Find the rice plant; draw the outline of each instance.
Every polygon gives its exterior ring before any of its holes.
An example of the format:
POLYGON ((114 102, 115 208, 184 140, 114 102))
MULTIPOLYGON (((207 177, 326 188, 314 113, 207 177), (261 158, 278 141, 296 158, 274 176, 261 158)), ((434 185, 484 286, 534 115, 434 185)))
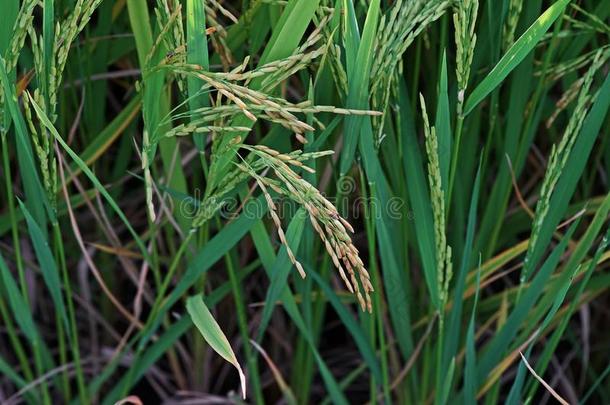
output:
POLYGON ((0 404, 388 403, 429 404, 610 403, 610 336, 607 330, 610 191, 610 2, 587 0, 124 0, 3 0, 0 21, 0 404))

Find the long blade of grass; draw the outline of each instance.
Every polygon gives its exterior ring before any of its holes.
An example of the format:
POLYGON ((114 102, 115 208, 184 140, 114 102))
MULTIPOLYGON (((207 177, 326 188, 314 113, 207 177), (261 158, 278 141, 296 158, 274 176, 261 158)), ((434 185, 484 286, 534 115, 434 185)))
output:
POLYGON ((0 357, 0 373, 5 376, 14 382, 19 389, 27 385, 27 381, 22 378, 13 368, 11 364, 2 357, 0 357))
MULTIPOLYGON (((574 268, 571 272, 568 282, 564 283, 555 298, 552 306, 545 317, 538 330, 543 331, 546 329, 555 316, 560 307, 563 303, 574 278, 577 268, 574 268)), ((518 372, 508 397, 507 404, 517 404, 521 402, 521 392, 525 378, 525 368, 531 369, 528 365, 523 363, 519 365, 518 372)), ((530 356, 534 343, 533 339, 532 341, 527 349, 525 356, 521 353, 520 353, 523 359, 530 356)), ((596 255, 595 263, 599 259, 599 255, 596 255)))
POLYGON ((475 343, 475 325, 476 311, 479 298, 480 286, 480 273, 481 266, 479 259, 479 263, 476 280, 476 289, 473 307, 466 335, 466 348, 464 374, 464 403, 469 404, 476 404, 477 369, 477 364, 475 343))
POLYGON ((363 356, 367 365, 378 381, 381 381, 381 370, 376 355, 371 346, 369 340, 367 340, 360 325, 356 321, 339 298, 336 293, 321 277, 321 276, 312 270, 309 274, 323 291, 324 295, 329 301, 344 325, 349 330, 351 335, 363 356))
MULTIPOLYGON (((147 75, 149 67, 159 64, 164 45, 153 48, 153 39, 147 3, 145 0, 127 0, 129 19, 135 39, 140 68, 143 73, 144 90, 142 111, 146 134, 143 144, 143 152, 146 153, 144 169, 149 170, 156 154, 157 143, 149 143, 149 139, 153 139, 155 132, 162 132, 167 129, 167 125, 160 125, 161 117, 166 116, 169 110, 169 101, 164 90, 164 72, 160 70, 147 75), (150 66, 146 60, 150 60, 150 66)), ((164 138, 158 142, 162 163, 167 177, 166 181, 172 188, 181 192, 186 192, 187 186, 181 163, 181 156, 176 138, 164 138)), ((183 231, 187 231, 191 223, 179 209, 174 212, 183 231)), ((146 190, 149 214, 153 217, 152 202, 152 184, 147 184, 146 190)))
MULTIPOLYGON (((569 307, 566 316, 564 316, 545 346, 538 362, 539 368, 543 374, 550 361, 552 355, 560 340, 579 301, 579 297, 583 294, 601 255, 605 251, 610 235, 607 231, 604 240, 600 244, 596 253, 581 281, 569 307)), ((578 244, 565 267, 564 271, 568 274, 573 271, 578 271, 578 267, 592 246, 608 216, 610 212, 610 193, 609 193, 596 213, 590 225, 578 244)), ((534 388, 530 389, 529 396, 533 395, 534 388)))
POLYGON ((391 206, 392 191, 385 176, 373 143, 373 132, 370 117, 365 117, 362 128, 362 135, 359 149, 363 158, 364 168, 371 192, 373 204, 373 212, 377 234, 377 241, 381 258, 381 262, 385 270, 382 274, 384 285, 387 295, 388 303, 392 309, 390 316, 396 332, 400 348, 404 357, 409 357, 413 347, 412 334, 410 320, 410 294, 409 281, 400 257, 396 254, 401 247, 401 241, 396 235, 396 231, 392 226, 395 213, 391 212, 391 206))
POLYGON ((89 179, 95 187, 113 209, 125 225, 133 237, 143 257, 150 261, 149 253, 141 239, 131 225, 129 221, 121 209, 116 202, 110 195, 102 184, 74 150, 72 150, 59 134, 44 112, 36 103, 33 99, 31 101, 39 119, 44 126, 48 129, 50 133, 89 179))
POLYGON ((444 380, 442 388, 438 387, 442 389, 440 393, 440 400, 437 402, 441 405, 443 405, 447 403, 452 384, 454 374, 455 370, 455 356, 451 361, 445 375, 444 376, 444 380))
POLYGON ((446 52, 443 52, 443 56, 440 74, 439 92, 435 120, 435 127, 437 131, 438 141, 438 152, 441 175, 443 189, 447 192, 444 193, 447 200, 449 197, 449 172, 452 153, 452 145, 451 120, 448 91, 447 63, 446 56, 446 52))
POLYGON ((147 331, 144 333, 140 342, 140 348, 143 348, 157 328, 167 312, 197 281, 204 274, 234 246, 256 224, 257 220, 267 212, 267 207, 262 196, 257 199, 251 200, 244 206, 242 214, 237 218, 227 225, 207 243, 203 247, 193 258, 190 262, 186 270, 172 291, 164 301, 154 319, 150 321, 150 325, 147 331))
POLYGON ((54 50, 55 20, 55 0, 44 0, 43 9, 43 68, 42 77, 40 77, 45 104, 46 106, 50 106, 50 97, 51 85, 50 81, 54 72, 51 71, 52 62, 55 57, 53 54, 54 50))
POLYGON ((321 0, 313 0, 304 2, 297 0, 290 0, 275 27, 259 63, 261 65, 289 56, 298 45, 302 36, 305 32, 321 0))
POLYGON ((336 5, 341 7, 343 22, 342 27, 343 31, 343 42, 346 54, 346 64, 348 75, 353 74, 355 68, 360 42, 360 32, 356 15, 354 8, 353 2, 349 0, 337 0, 336 5))
POLYGON ((486 377, 489 373, 498 363, 516 335, 518 331, 518 327, 527 317, 529 312, 539 297, 544 291, 544 286, 559 262, 579 222, 577 219, 570 227, 562 239, 544 263, 513 309, 502 327, 488 345, 479 363, 478 372, 478 381, 484 381, 486 377))
MULTIPOLYGON (((79 153, 80 158, 85 164, 90 165, 98 159, 102 157, 106 151, 110 148, 119 137, 133 121, 140 111, 141 107, 141 97, 138 93, 132 99, 100 133, 88 143, 87 147, 83 151, 79 153)), ((76 163, 72 163, 70 171, 74 177, 82 171, 76 163)))
POLYGON ((48 288, 56 310, 59 314, 60 318, 67 330, 70 330, 70 325, 62 291, 62 284, 59 272, 57 268, 55 259, 52 254, 47 240, 37 223, 25 205, 19 200, 19 204, 27 224, 31 240, 35 250, 37 259, 41 269, 42 276, 48 288))
POLYGON ((6 0, 3 4, 3 12, 0 16, 0 56, 5 57, 5 53, 13 36, 13 32, 16 19, 19 9, 19 0, 6 0))
POLYGON ((45 209, 50 218, 52 218, 52 212, 38 172, 38 168, 35 162, 29 135, 26 126, 24 118, 18 106, 15 88, 10 82, 5 69, 5 60, 0 57, 0 79, 4 92, 5 98, 5 102, 9 110, 15 127, 16 137, 16 144, 19 169, 21 174, 26 196, 25 203, 27 207, 45 234, 46 234, 46 222, 45 209))
POLYGON ((401 115, 400 124, 400 135, 403 139, 404 150, 403 163, 408 196, 413 212, 417 241, 425 279, 428 289, 431 293, 430 299, 434 305, 438 307, 438 291, 434 286, 436 282, 436 264, 433 220, 430 197, 427 184, 427 178, 424 172, 421 151, 417 139, 407 90, 405 82, 401 80, 399 84, 399 103, 401 115))
MULTIPOLYGON (((186 5, 187 15, 186 19, 187 31, 187 63, 196 64, 202 66, 204 70, 209 70, 209 60, 206 30, 205 2, 196 0, 187 0, 186 5)), ((195 96, 202 86, 197 79, 192 77, 188 77, 187 82, 189 98, 189 108, 192 110, 209 105, 209 101, 206 94, 195 96)), ((194 142, 200 151, 204 150, 205 146, 205 140, 203 134, 194 135, 194 142)))
POLYGON ((481 179, 481 164, 479 164, 471 197, 466 237, 459 271, 453 294, 453 305, 450 313, 447 327, 443 363, 443 369, 447 366, 451 358, 455 357, 460 337, 460 329, 462 314, 463 296, 466 280, 466 276, 471 265, 473 252, 473 245, 476 222, 476 217, 478 204, 481 179))
MULTIPOLYGON (((202 66, 205 70, 209 70, 209 59, 206 34, 206 24, 205 5, 203 1, 187 0, 186 4, 187 14, 186 20, 187 24, 187 63, 192 63, 202 66)), ((207 98, 205 95, 198 97, 193 97, 201 88, 199 81, 194 78, 188 77, 188 83, 189 105, 192 110, 202 106, 208 105, 207 98)))
POLYGON ((545 11, 524 33, 507 51, 486 77, 478 84, 467 99, 464 110, 464 115, 468 115, 484 98, 503 82, 508 75, 534 48, 538 44, 552 24, 562 13, 571 0, 558 0, 545 11))
MULTIPOLYGON (((349 90, 346 104, 347 108, 360 109, 367 109, 369 93, 368 92, 371 66, 374 53, 373 49, 380 13, 380 0, 372 0, 369 6, 365 23, 362 33, 362 37, 358 45, 358 50, 353 71, 348 71, 349 90)), ((357 115, 350 115, 346 117, 344 127, 344 143, 340 166, 340 176, 346 175, 353 162, 360 135, 360 130, 364 117, 357 115)), ((354 19, 348 19, 349 22, 355 23, 354 19)), ((354 44, 353 39, 349 44, 354 44)))
POLYGON ((5 262, 1 254, 0 257, 0 275, 2 282, 2 288, 5 292, 8 299, 9 306, 22 333, 27 337, 31 344, 38 344, 40 341, 40 335, 37 327, 32 317, 29 305, 21 293, 21 289, 19 288, 5 262))

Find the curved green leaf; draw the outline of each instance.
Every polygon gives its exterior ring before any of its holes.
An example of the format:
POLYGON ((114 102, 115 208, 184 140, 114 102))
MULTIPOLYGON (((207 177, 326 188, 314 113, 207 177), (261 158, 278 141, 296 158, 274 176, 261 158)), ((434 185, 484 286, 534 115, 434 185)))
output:
POLYGON ((238 371, 241 383, 242 394, 244 399, 246 398, 246 379, 242 369, 233 351, 229 342, 211 313, 205 304, 201 295, 187 298, 186 308, 193 322, 211 348, 215 351, 222 357, 233 365, 238 371))

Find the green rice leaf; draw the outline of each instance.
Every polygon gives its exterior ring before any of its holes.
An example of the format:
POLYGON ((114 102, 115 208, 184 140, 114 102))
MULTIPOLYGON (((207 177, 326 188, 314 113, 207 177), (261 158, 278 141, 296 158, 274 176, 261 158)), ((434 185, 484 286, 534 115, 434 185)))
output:
MULTIPOLYGON (((369 6, 366 19, 361 38, 358 45, 358 50, 353 71, 348 71, 348 80, 349 84, 348 95, 346 104, 347 108, 358 109, 367 109, 368 105, 370 71, 374 54, 373 49, 380 13, 380 0, 372 0, 369 6)), ((340 175, 345 175, 352 165, 360 136, 360 130, 364 117, 357 115, 348 115, 345 120, 344 129, 344 144, 341 157, 340 170, 340 175)), ((347 31, 350 35, 348 45, 354 46, 357 42, 354 38, 350 39, 356 31, 355 28, 347 31)), ((352 19, 347 19, 351 24, 356 22, 352 19)))
POLYGON ((477 369, 476 349, 475 345, 476 341, 475 332, 475 319, 480 289, 480 273, 481 264, 479 258, 479 263, 476 280, 476 289, 473 307, 466 335, 466 349, 464 375, 464 404, 476 404, 477 369))
POLYGON ((20 290, 5 262, 1 254, 0 257, 0 275, 2 282, 2 289, 5 291, 9 306, 13 313, 16 321, 20 329, 32 344, 36 344, 40 341, 40 336, 29 307, 25 298, 21 295, 20 290))
MULTIPOLYGON (((438 100, 435 119, 435 127, 437 132, 438 142, 438 152, 441 175, 443 189, 445 193, 446 198, 448 198, 449 172, 452 153, 452 144, 451 119, 448 91, 447 62, 446 57, 446 52, 443 52, 443 56, 440 75, 439 92, 438 100)), ((448 204, 448 200, 444 203, 448 204)))
POLYGON ((5 96, 5 102, 15 126, 16 138, 17 159, 25 191, 25 204, 46 236, 47 231, 46 224, 45 207, 48 217, 53 219, 54 217, 51 209, 39 175, 38 166, 35 162, 28 130, 23 116, 18 106, 15 87, 11 83, 6 72, 4 59, 0 57, 0 78, 5 96))
POLYGON ((85 174, 93 184, 94 186, 106 200, 123 222, 133 237, 140 250, 141 254, 148 260, 150 260, 148 252, 144 244, 117 203, 110 195, 105 188, 97 178, 94 173, 90 170, 77 153, 72 150, 59 134, 44 112, 36 103, 32 98, 32 104, 36 112, 38 117, 44 126, 48 129, 51 134, 72 159, 85 174))
POLYGON ((259 63, 261 65, 289 56, 298 45, 313 16, 321 0, 299 1, 301 0, 290 0, 288 4, 282 13, 281 17, 274 29, 259 63))
POLYGON ((552 252, 526 289, 503 325, 488 345, 479 363, 478 371, 478 381, 482 381, 499 361, 508 348, 519 329, 519 327, 525 320, 538 299, 544 292, 544 287, 551 275, 553 271, 557 266, 567 246, 568 242, 571 238, 579 223, 577 219, 570 227, 560 242, 552 252))
POLYGON ((232 248, 241 240, 246 233, 256 224, 258 219, 266 213, 268 208, 262 195, 258 199, 250 200, 244 207, 241 215, 226 226, 200 249, 190 261, 188 266, 180 279, 159 310, 155 318, 150 323, 150 328, 143 334, 138 347, 142 349, 157 329, 163 318, 167 312, 200 278, 205 273, 232 248))
POLYGON ((68 317, 62 291, 62 283, 56 263, 45 236, 35 220, 24 204, 19 199, 18 201, 22 212, 26 221, 31 239, 35 250, 37 259, 41 269, 42 276, 49 290, 53 302, 61 320, 66 328, 66 330, 70 330, 68 317))
POLYGON ((0 15, 0 56, 4 57, 13 35, 14 26, 19 9, 19 0, 5 0, 3 3, 3 11, 0 15))
POLYGON ((229 342, 203 300, 201 295, 187 298, 186 307, 188 312, 193 322, 203 337, 213 350, 230 363, 237 369, 240 378, 242 394, 244 399, 246 398, 246 378, 229 342))
POLYGON ((464 110, 464 115, 468 115, 485 97, 504 81, 504 80, 512 71, 534 48, 538 44, 550 27, 561 14, 571 0, 558 0, 543 13, 506 52, 500 60, 490 72, 475 88, 467 99, 464 110))
POLYGON ((462 319, 463 295, 466 282, 466 277, 472 262, 474 237, 481 179, 481 161, 477 172, 471 198, 468 220, 466 237, 459 271, 455 287, 453 293, 453 304, 450 312, 446 334, 444 355, 443 362, 443 367, 448 366, 449 359, 453 358, 456 354, 461 334, 460 330, 462 319))
POLYGON ((379 364, 376 354, 373 350, 370 343, 366 338, 361 327, 353 316, 339 298, 336 293, 321 276, 312 270, 308 273, 323 291, 324 295, 329 301, 344 325, 350 332, 351 337, 354 341, 364 358, 368 367, 378 381, 382 380, 381 370, 379 364))
POLYGON ((422 153, 416 137, 416 133, 406 86, 404 81, 400 81, 399 102, 401 115, 400 126, 400 135, 403 139, 404 149, 403 163, 407 190, 409 201, 414 214, 413 216, 417 238, 416 238, 422 263, 424 275, 432 303, 437 307, 439 298, 438 291, 435 286, 437 274, 436 269, 436 264, 433 217, 426 176, 423 167, 422 153))
POLYGON ((4 358, 0 356, 0 373, 10 379, 17 387, 22 388, 27 385, 27 381, 22 378, 4 358))

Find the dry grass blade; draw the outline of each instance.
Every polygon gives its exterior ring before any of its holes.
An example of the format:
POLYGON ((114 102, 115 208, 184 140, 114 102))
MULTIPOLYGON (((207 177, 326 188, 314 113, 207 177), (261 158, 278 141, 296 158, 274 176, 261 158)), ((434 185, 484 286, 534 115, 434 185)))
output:
MULTIPOLYGON (((119 312, 133 325, 143 329, 143 324, 126 309, 114 295, 103 279, 100 272, 90 256, 83 239, 75 215, 69 202, 69 196, 62 166, 64 164, 60 157, 60 175, 62 182, 62 188, 67 204, 68 213, 73 232, 85 260, 91 271, 104 293, 119 312)), ((57 156, 61 156, 61 155, 57 146, 56 147, 57 156)))
POLYGON ((250 340, 250 342, 255 348, 263 357, 265 361, 271 370, 273 376, 277 383, 279 388, 284 394, 289 405, 290 404, 297 404, 297 402, 292 391, 282 375, 281 372, 266 351, 254 340, 250 340))
POLYGON ((137 405, 143 405, 143 403, 139 397, 135 395, 131 395, 129 396, 124 398, 116 402, 115 405, 124 405, 128 404, 137 405))
POLYGON ((530 365, 525 357, 521 351, 519 353, 524 363, 533 376, 537 379, 554 398, 563 405, 571 405, 567 401, 560 396, 547 382, 542 379, 530 365))

